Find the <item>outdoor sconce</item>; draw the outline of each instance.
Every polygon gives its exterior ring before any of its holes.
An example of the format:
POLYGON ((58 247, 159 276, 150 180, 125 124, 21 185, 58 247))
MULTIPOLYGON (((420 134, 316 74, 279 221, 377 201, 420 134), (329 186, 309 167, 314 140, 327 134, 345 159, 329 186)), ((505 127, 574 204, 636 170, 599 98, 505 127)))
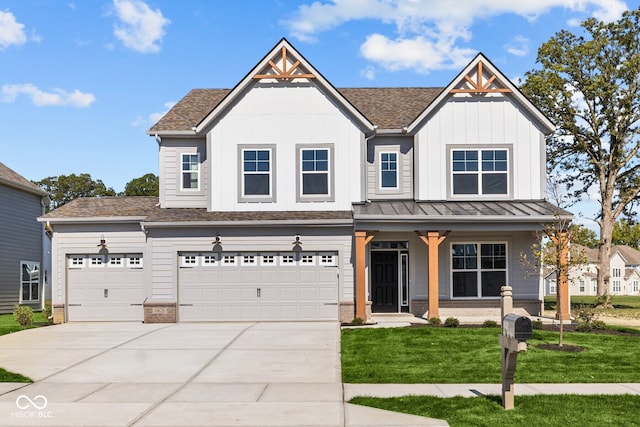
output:
POLYGON ((219 234, 217 234, 214 241, 211 243, 214 245, 220 245, 221 243, 221 239, 219 234))
POLYGON ((97 246, 97 247, 101 247, 102 249, 106 249, 107 243, 106 245, 106 240, 104 236, 105 235, 101 235, 100 242, 97 246))
POLYGON ((293 244, 295 248, 299 248, 302 244, 302 242, 300 240, 300 236, 299 234, 295 236, 295 241, 291 243, 293 244))

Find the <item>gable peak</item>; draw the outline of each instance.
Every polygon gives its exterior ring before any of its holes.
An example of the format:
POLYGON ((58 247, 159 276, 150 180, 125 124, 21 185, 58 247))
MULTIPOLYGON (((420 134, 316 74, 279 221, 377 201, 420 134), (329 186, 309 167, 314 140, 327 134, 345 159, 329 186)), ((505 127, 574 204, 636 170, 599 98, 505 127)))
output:
POLYGON ((295 53, 288 49, 286 44, 283 43, 280 49, 276 49, 270 59, 268 59, 267 64, 254 75, 253 79, 259 80, 264 79, 271 79, 289 81, 295 79, 312 79, 317 77, 314 74, 309 72, 295 53))
POLYGON ((502 83, 498 77, 498 73, 490 63, 484 59, 482 55, 478 55, 477 59, 470 64, 462 75, 458 82, 449 92, 453 94, 460 93, 481 96, 493 93, 510 93, 513 91, 502 83))

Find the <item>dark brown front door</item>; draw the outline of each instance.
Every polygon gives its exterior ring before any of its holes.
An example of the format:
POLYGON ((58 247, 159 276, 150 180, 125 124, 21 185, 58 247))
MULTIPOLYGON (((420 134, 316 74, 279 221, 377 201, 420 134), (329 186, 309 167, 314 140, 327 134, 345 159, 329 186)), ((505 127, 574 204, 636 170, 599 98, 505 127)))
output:
POLYGON ((372 312, 398 312, 398 252, 393 252, 371 252, 372 266, 371 284, 372 294, 372 312))

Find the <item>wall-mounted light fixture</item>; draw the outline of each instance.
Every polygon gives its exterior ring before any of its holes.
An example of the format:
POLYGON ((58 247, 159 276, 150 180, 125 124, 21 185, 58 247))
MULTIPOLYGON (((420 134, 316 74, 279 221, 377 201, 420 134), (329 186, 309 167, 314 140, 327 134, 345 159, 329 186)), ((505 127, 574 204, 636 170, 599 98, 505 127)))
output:
POLYGON ((105 235, 101 235, 100 242, 97 246, 97 247, 101 247, 102 249, 106 249, 107 246, 105 237, 103 236, 105 235))
POLYGON ((211 243, 214 245, 220 245, 221 243, 221 239, 219 234, 217 234, 214 241, 211 243))
POLYGON ((300 240, 300 236, 299 234, 295 236, 295 241, 291 243, 295 246, 293 247, 299 247, 303 244, 302 243, 300 240))

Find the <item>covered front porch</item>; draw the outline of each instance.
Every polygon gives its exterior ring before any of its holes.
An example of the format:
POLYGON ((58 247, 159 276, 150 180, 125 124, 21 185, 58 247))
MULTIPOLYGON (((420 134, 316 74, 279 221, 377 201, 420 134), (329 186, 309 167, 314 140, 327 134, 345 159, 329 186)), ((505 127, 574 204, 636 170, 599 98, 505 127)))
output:
POLYGON ((410 313, 423 318, 477 315, 499 313, 499 299, 500 287, 508 284, 514 288, 514 307, 534 317, 541 313, 543 297, 540 276, 520 263, 520 253, 530 253, 532 245, 540 241, 544 224, 558 220, 558 208, 546 202, 444 202, 384 201, 354 206, 355 282, 355 317, 370 321, 372 313, 410 313))

